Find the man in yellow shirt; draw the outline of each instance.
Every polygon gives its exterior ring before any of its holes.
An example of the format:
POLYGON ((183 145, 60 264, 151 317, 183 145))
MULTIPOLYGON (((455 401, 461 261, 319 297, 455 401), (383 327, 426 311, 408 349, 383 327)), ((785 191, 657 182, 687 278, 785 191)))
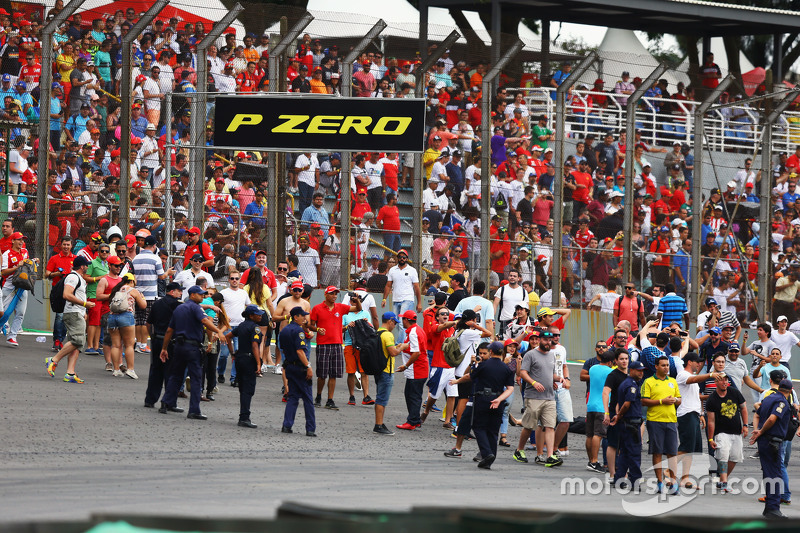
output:
POLYGON ((395 346, 393 330, 400 320, 395 313, 390 311, 383 314, 381 327, 376 331, 380 338, 384 355, 387 359, 387 366, 381 374, 374 376, 377 390, 375 400, 375 425, 373 431, 376 433, 389 436, 395 433, 387 428, 383 421, 385 409, 388 403, 393 385, 395 366, 394 358, 399 355, 407 348, 407 344, 403 343, 395 346))
POLYGON ((441 152, 441 137, 436 135, 431 139, 431 144, 424 153, 423 156, 422 162, 426 180, 430 179, 433 166, 437 159, 438 159, 441 152))
POLYGON ((642 386, 641 394, 643 406, 647 407, 647 418, 646 425, 649 437, 649 448, 658 482, 658 491, 662 492, 664 488, 664 476, 661 464, 662 456, 666 454, 668 463, 667 478, 668 486, 671 482, 670 494, 677 494, 679 489, 676 477, 677 467, 678 431, 676 410, 682 400, 677 382, 674 378, 669 377, 669 357, 661 356, 656 361, 656 374, 645 380, 642 386))

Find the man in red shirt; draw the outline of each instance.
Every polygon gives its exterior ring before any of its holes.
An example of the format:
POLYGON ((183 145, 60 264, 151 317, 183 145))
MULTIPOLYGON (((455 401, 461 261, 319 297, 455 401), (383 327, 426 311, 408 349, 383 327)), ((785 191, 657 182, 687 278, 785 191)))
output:
POLYGON ((591 200, 593 191, 593 181, 591 175, 588 171, 589 167, 585 159, 578 162, 578 169, 572 172, 572 175, 575 180, 576 189, 572 192, 573 202, 573 212, 574 216, 579 216, 584 209, 587 208, 591 200))
MULTIPOLYGON (((272 298, 273 302, 278 295, 276 291, 277 287, 277 281, 274 273, 266 266, 267 256, 267 252, 264 250, 258 250, 256 253, 254 268, 261 271, 263 283, 269 287, 272 292, 272 298)), ((243 282, 242 285, 246 284, 251 269, 247 268, 242 274, 241 278, 243 282)))
MULTIPOLYGON (((28 252, 24 246, 24 235, 19 232, 15 232, 10 235, 12 245, 10 249, 2 253, 2 260, 0 268, 0 286, 2 286, 2 308, 7 311, 18 290, 14 286, 11 279, 24 260, 28 258, 28 252)), ((20 290, 19 299, 14 310, 15 316, 5 341, 10 345, 17 348, 18 344, 16 337, 22 330, 22 324, 27 306, 27 302, 29 291, 20 290)), ((6 322, 11 318, 7 315, 6 322)))
POLYGON ((422 423, 420 413, 424 385, 429 376, 429 360, 423 352, 428 344, 424 331, 417 323, 417 313, 411 310, 407 310, 400 316, 402 320, 405 331, 407 347, 403 353, 403 365, 396 368, 403 373, 406 380, 404 393, 408 411, 407 421, 396 426, 398 429, 413 430, 420 427, 422 423))
POLYGON ((787 158, 785 165, 788 172, 800 173, 800 145, 797 145, 795 154, 787 158))
POLYGON ((315 406, 321 406, 321 395, 327 379, 328 385, 328 397, 325 409, 338 410, 333 398, 337 378, 342 378, 344 373, 343 338, 343 330, 342 319, 347 312, 361 312, 361 302, 359 298, 351 298, 351 305, 336 302, 340 290, 334 286, 328 286, 325 290, 324 301, 311 309, 309 330, 317 332, 317 346, 316 350, 317 360, 316 368, 317 378, 317 394, 315 400, 315 406))
POLYGON ((400 220, 399 211, 397 207, 397 196, 393 193, 389 193, 386 197, 387 204, 379 210, 377 218, 378 224, 382 231, 384 243, 385 246, 396 252, 400 250, 401 246, 400 231, 400 220))
POLYGON ((186 232, 189 236, 189 240, 184 251, 184 257, 183 266, 185 270, 188 267, 191 259, 195 254, 202 254, 205 258, 207 260, 202 263, 202 268, 207 269, 212 267, 214 262, 214 256, 209 244, 203 241, 200 229, 197 227, 192 227, 186 232))
POLYGON ((586 248, 589 244, 590 240, 594 237, 594 233, 589 229, 589 219, 585 217, 581 217, 578 222, 578 229, 575 235, 574 240, 581 248, 586 248))
POLYGON ((670 244, 670 228, 667 226, 662 226, 659 231, 657 238, 650 244, 649 251, 659 256, 652 264, 653 283, 657 284, 665 284, 670 283, 670 262, 671 256, 666 254, 671 253, 670 244))
POLYGON ((617 324, 622 320, 626 320, 631 324, 631 328, 637 330, 644 324, 644 304, 635 291, 635 286, 631 283, 626 283, 624 288, 625 294, 621 297, 617 299, 614 305, 614 317, 613 324, 617 324))
POLYGON ((355 219, 356 218, 363 219, 365 213, 372 212, 371 206, 367 201, 367 195, 365 190, 359 190, 356 196, 356 201, 353 206, 351 214, 351 218, 355 219))
POLYGON ((11 249, 12 244, 11 235, 14 233, 12 221, 8 219, 2 222, 2 238, 0 238, 0 254, 1 254, 11 249))
POLYGON ((36 62, 36 58, 34 52, 29 52, 26 57, 26 62, 20 70, 19 79, 25 82, 28 88, 38 86, 40 81, 41 71, 41 65, 36 62))
POLYGON ((511 247, 510 241, 507 235, 507 228, 502 227, 498 229, 497 234, 492 237, 490 248, 491 266, 491 270, 497 273, 500 277, 501 281, 504 279, 503 272, 505 266, 509 263, 511 247))
POLYGON ((255 92, 259 83, 259 79, 255 72, 257 64, 251 61, 247 63, 246 70, 242 71, 236 78, 237 92, 242 93, 248 93, 255 92))
MULTIPOLYGON (((57 284, 61 279, 65 275, 71 271, 75 255, 71 253, 72 245, 72 240, 69 236, 65 236, 60 239, 60 245, 57 253, 52 256, 45 267, 45 278, 50 280, 52 285, 57 284)), ((58 352, 63 346, 63 340, 66 335, 66 329, 63 323, 63 313, 56 313, 54 318, 53 333, 53 351, 58 352)))

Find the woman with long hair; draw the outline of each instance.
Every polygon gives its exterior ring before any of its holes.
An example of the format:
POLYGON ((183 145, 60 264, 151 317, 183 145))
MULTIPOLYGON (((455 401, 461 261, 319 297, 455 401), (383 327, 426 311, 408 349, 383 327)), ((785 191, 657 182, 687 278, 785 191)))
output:
POLYGON ((147 306, 147 302, 139 291, 135 287, 135 275, 128 273, 122 277, 120 282, 114 286, 109 295, 110 309, 107 325, 112 342, 111 356, 113 368, 113 377, 119 377, 126 375, 133 379, 139 379, 134 369, 135 339, 135 332, 134 305, 144 310, 147 306), (121 292, 127 294, 127 305, 124 311, 114 311, 115 295, 121 292), (121 367, 123 345, 126 360, 125 371, 121 367))
MULTIPOLYGON (((457 318, 454 335, 458 336, 459 347, 464 356, 460 364, 456 367, 454 372, 456 380, 463 377, 469 366, 474 360, 477 351, 477 347, 482 338, 491 337, 493 333, 478 323, 478 315, 473 309, 467 309, 462 313, 461 317, 457 318)), ((456 422, 460 421, 461 414, 462 414, 472 391, 472 384, 468 382, 459 384, 458 395, 458 400, 456 408, 456 422)), ((457 423, 452 425, 457 427, 457 423)))
MULTIPOLYGON (((511 415, 510 411, 513 401, 514 393, 512 389, 512 394, 506 400, 506 404, 503 413, 500 431, 499 445, 505 447, 510 447, 510 443, 507 440, 507 432, 509 423, 513 426, 521 425, 520 422, 511 415)), ((504 341, 505 356, 504 354, 504 363, 516 374, 516 369, 521 361, 522 355, 519 351, 519 341, 514 338, 509 338, 504 341)))
MULTIPOLYGON (((216 386, 216 377, 217 361, 221 351, 222 345, 216 336, 206 334, 206 358, 204 366, 204 374, 203 381, 206 385, 205 394, 201 396, 201 401, 215 401, 214 397, 216 386)), ((223 305, 224 297, 220 292, 215 292, 211 297, 213 304, 220 310, 214 312, 213 319, 215 326, 227 334, 230 329, 230 321, 223 305)))
MULTIPOLYGON (((272 330, 271 323, 271 317, 274 312, 274 307, 271 299, 272 293, 269 287, 263 282, 263 278, 260 270, 255 268, 251 268, 243 288, 246 291, 251 302, 265 312, 259 325, 261 332, 261 354, 266 366, 271 367, 275 366, 271 354, 271 346, 266 339, 270 339, 272 330)), ((259 373, 267 370, 264 368, 260 368, 259 373)))

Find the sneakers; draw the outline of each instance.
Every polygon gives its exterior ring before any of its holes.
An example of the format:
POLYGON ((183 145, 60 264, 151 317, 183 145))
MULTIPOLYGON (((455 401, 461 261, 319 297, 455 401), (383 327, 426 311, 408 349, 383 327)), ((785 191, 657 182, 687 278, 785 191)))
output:
POLYGON ((112 372, 112 376, 115 377, 121 377, 124 375, 122 371, 120 370, 115 370, 112 372))
POLYGON ((421 427, 421 425, 417 425, 411 424, 407 422, 402 423, 404 424, 396 425, 397 429, 410 430, 408 431, 414 430, 420 427, 421 427))
POLYGON ((65 382, 72 383, 76 383, 81 384, 85 382, 75 374, 69 375, 71 374, 65 374, 63 380, 65 382))
POLYGON ((192 392, 191 391, 191 381, 189 376, 188 375, 185 379, 185 391, 188 393, 192 392))
POLYGON ((97 350, 93 348, 89 348, 85 350, 84 354, 86 355, 97 356, 98 354, 97 350))
POLYGON ((513 459, 518 462, 524 463, 528 463, 528 460, 526 454, 524 450, 515 450, 513 454, 513 459))
POLYGON ((385 424, 380 424, 382 425, 375 425, 373 432, 383 435, 391 436, 395 434, 395 433, 388 429, 385 424))
POLYGON ((6 341, 7 343, 12 346, 17 347, 19 346, 19 344, 16 339, 17 338, 11 337, 10 337, 6 339, 6 341))
POLYGON ((212 389, 211 394, 218 394, 219 390, 220 389, 216 386, 212 389))
POLYGON ((315 407, 321 407, 321 395, 320 397, 319 395, 315 397, 314 404, 315 407))
POLYGON ((106 363, 105 368, 106 371, 113 372, 113 367, 112 363, 108 362, 110 363, 106 363))
POLYGON ((328 399, 325 405, 326 410, 327 409, 334 410, 339 410, 338 406, 336 406, 335 401, 334 403, 333 399, 328 399))
POLYGON ((757 450, 754 454, 750 455, 750 458, 753 459, 760 459, 760 456, 758 451, 757 450))
POLYGON ((219 382, 217 383, 223 383, 225 382, 225 378, 224 375, 218 375, 217 381, 219 382))
POLYGON ((261 366, 260 370, 262 374, 267 373, 268 373, 269 369, 269 365, 268 365, 265 363, 264 362, 261 366))
POLYGON ((455 448, 453 448, 448 451, 444 452, 444 456, 449 457, 456 458, 458 458, 462 457, 462 452, 455 448))
POLYGON ((597 473, 604 473, 604 471, 602 465, 598 462, 588 462, 586 466, 586 469, 597 473))
POLYGON ((432 411, 437 412, 441 412, 442 410, 443 409, 439 408, 435 403, 431 408, 432 411))
POLYGON ((128 369, 125 373, 125 375, 132 379, 137 380, 138 378, 138 376, 133 369, 128 369))
POLYGON ((63 347, 63 344, 61 340, 55 340, 53 344, 52 352, 56 352, 60 351, 63 347))
POLYGON ((355 397, 354 396, 350 396, 349 401, 348 399, 347 405, 356 405, 355 397))
POLYGON ((277 375, 281 375, 282 373, 282 368, 280 364, 277 364, 273 369, 273 374, 277 375))
POLYGON ((123 363, 124 364, 120 364, 119 369, 123 373, 127 371, 127 366, 123 363))
POLYGON ((374 405, 375 403, 375 401, 368 395, 364 397, 362 401, 362 405, 374 405))
POLYGON ((545 467, 553 467, 560 466, 563 464, 563 460, 555 455, 551 455, 551 456, 547 458, 544 464, 545 467))
POLYGON ((535 464, 545 465, 547 461, 547 460, 546 456, 542 454, 543 455, 537 455, 534 460, 535 464))
POLYGON ((55 375, 55 370, 57 366, 57 363, 53 361, 52 357, 48 358, 46 358, 45 363, 47 372, 50 376, 52 379, 55 375))
POLYGON ((146 353, 143 347, 142 343, 136 342, 135 345, 135 352, 144 353, 146 353))
POLYGON ((556 453, 557 456, 561 457, 565 457, 569 456, 569 450, 557 450, 556 453))

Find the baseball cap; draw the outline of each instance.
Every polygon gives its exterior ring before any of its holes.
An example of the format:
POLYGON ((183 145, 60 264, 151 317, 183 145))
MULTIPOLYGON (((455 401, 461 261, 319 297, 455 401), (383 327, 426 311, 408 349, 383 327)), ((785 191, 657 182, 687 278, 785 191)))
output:
POLYGON ((740 351, 740 346, 738 342, 731 342, 729 345, 728 349, 729 353, 731 351, 736 351, 736 352, 740 351))
POLYGON ((73 268, 75 269, 79 268, 83 266, 87 266, 91 263, 84 256, 80 255, 74 259, 73 264, 73 268))
POLYGON ((781 315, 776 319, 776 323, 780 322, 781 321, 788 321, 788 319, 785 315, 781 315))
POLYGON ((299 289, 304 289, 304 284, 299 280, 295 280, 291 285, 290 290, 299 289))
POLYGON ((537 313, 537 318, 541 318, 545 316, 551 316, 557 314, 551 308, 547 307, 542 307, 537 313))
POLYGON ((206 290, 196 285, 194 285, 187 290, 188 294, 202 294, 204 295, 208 293, 206 290))
POLYGON ((151 235, 148 236, 144 238, 144 245, 147 246, 152 246, 157 244, 157 241, 155 237, 151 235))
POLYGON ((337 292, 339 292, 339 289, 335 286, 331 285, 325 288, 325 294, 337 292))
POLYGON ((403 318, 407 319, 411 321, 415 321, 417 320, 417 316, 416 312, 411 310, 407 310, 399 316, 403 318))
POLYGON ((255 305, 251 304, 246 306, 245 310, 243 311, 242 316, 248 316, 254 314, 260 316, 266 313, 265 312, 265 311, 255 305))
POLYGON ((709 329, 709 333, 717 334, 721 334, 721 329, 718 327, 713 327, 709 329))
POLYGON ((780 381, 778 389, 788 390, 792 390, 793 389, 793 385, 791 380, 787 379, 784 379, 780 381))
POLYGON ((295 306, 290 312, 290 316, 293 317, 300 315, 308 315, 309 313, 299 306, 295 306))
POLYGON ((26 238, 25 237, 21 232, 15 232, 10 235, 11 240, 22 239, 26 238))
POLYGON ((408 252, 404 249, 400 249, 397 253, 398 257, 400 254, 404 254, 407 258, 409 256, 408 252))
POLYGON ((515 309, 520 308, 526 309, 530 310, 530 307, 528 301, 524 300, 515 305, 515 309))
POLYGON ((188 231, 189 234, 198 235, 201 233, 199 228, 197 227, 191 227, 188 231))
POLYGON ((119 265, 123 263, 121 259, 117 256, 115 255, 111 255, 107 260, 108 263, 114 265, 119 265))
POLYGON ((488 348, 490 352, 498 353, 502 353, 504 349, 504 345, 502 342, 498 341, 493 341, 493 342, 489 344, 488 348))
POLYGON ((506 339, 503 343, 503 347, 508 346, 512 344, 516 345, 520 344, 518 342, 511 338, 508 339, 506 339))
MULTIPOLYGON (((174 282, 170 282, 166 287, 166 292, 168 293, 174 290, 182 290, 182 286, 178 283, 174 282)), ((111 257, 108 262, 111 263, 111 257)))
POLYGON ((640 370, 644 369, 644 365, 639 361, 633 361, 629 363, 628 369, 631 370, 640 370))
POLYGON ((205 261, 205 257, 200 253, 195 253, 190 259, 190 261, 205 261))
POLYGON ((705 304, 706 306, 713 305, 718 305, 718 302, 713 298, 712 297, 708 297, 707 299, 706 297, 705 304))
POLYGON ((382 316, 382 321, 387 321, 391 320, 396 322, 397 323, 401 322, 399 318, 394 312, 388 311, 389 312, 385 312, 382 316))

